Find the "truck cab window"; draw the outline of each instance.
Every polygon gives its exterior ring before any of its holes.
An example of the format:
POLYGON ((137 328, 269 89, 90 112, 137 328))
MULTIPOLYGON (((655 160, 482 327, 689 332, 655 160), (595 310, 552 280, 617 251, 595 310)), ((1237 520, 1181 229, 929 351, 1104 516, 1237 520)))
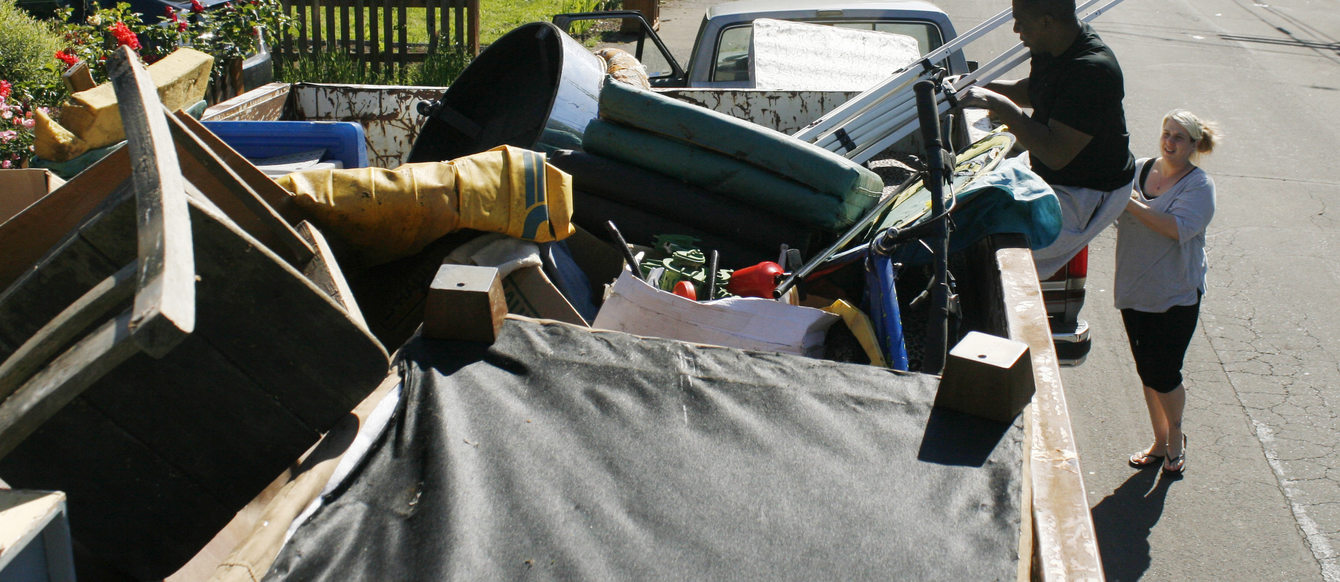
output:
POLYGON ((716 82, 731 81, 746 81, 750 80, 749 67, 749 56, 752 37, 752 24, 739 25, 722 30, 717 48, 717 55, 714 62, 711 80, 716 82))
MULTIPOLYGON (((749 61, 752 34, 752 22, 723 29, 720 35, 711 76, 712 82, 751 81, 749 61)), ((871 30, 909 36, 917 41, 921 53, 926 54, 944 43, 939 30, 933 23, 925 22, 855 21, 828 21, 815 23, 859 30, 871 30)))

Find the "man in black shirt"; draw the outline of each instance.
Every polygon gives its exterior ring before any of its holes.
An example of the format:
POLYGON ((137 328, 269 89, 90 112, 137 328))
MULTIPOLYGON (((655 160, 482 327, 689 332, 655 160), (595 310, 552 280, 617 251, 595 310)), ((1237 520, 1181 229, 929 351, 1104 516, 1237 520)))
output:
POLYGON ((1124 89, 1122 73, 1113 53, 1090 27, 1076 19, 1074 0, 1013 0, 1014 30, 1031 53, 1031 72, 1026 79, 990 82, 984 87, 971 87, 960 95, 964 106, 986 108, 1010 130, 1029 153, 1032 169, 1055 189, 1063 212, 1063 228, 1056 242, 1033 253, 1039 275, 1045 277, 1058 269, 1120 215, 1129 196, 1135 169, 1122 104, 1124 89), (1032 115, 1026 115, 1022 108, 1032 108, 1032 115))

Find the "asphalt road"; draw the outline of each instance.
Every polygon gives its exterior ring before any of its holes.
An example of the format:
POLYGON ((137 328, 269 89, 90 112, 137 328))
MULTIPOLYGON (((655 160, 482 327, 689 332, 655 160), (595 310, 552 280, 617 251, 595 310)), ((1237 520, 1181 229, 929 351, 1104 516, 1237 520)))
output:
MULTIPOLYGON (((1115 234, 1109 229, 1091 245, 1087 318, 1092 328, 1095 348, 1084 365, 1061 371, 1108 580, 1340 580, 1340 365, 1339 223, 1328 207, 1340 204, 1340 169, 1335 161, 1340 135, 1334 120, 1340 112, 1340 0, 1127 0, 1095 21, 1095 27, 1116 53, 1126 75, 1126 110, 1136 156, 1154 155, 1162 113, 1183 106, 1220 123, 1228 137, 1203 164, 1217 182, 1218 208, 1207 242, 1211 270, 1199 328, 1187 356, 1188 407, 1184 426, 1189 436, 1187 476, 1177 481, 1160 480, 1155 470, 1139 472, 1126 467, 1125 456, 1150 442, 1148 419, 1118 313, 1110 301, 1115 234)), ((713 0, 662 0, 661 32, 677 58, 686 57, 704 10, 713 0)), ((961 32, 1010 5, 1007 0, 938 0, 961 32)), ((1005 27, 969 47, 968 58, 985 61, 1018 40, 1005 27)))

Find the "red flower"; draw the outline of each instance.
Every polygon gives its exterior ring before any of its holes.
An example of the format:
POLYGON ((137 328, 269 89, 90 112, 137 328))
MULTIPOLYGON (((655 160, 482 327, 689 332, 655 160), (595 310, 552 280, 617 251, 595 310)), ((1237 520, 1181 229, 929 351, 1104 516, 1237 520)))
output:
POLYGON ((0 80, 0 98, 7 98, 11 95, 12 91, 12 84, 8 81, 0 80))
POLYGON ((73 66, 79 62, 79 58, 72 54, 61 51, 57 51, 54 55, 55 58, 63 62, 67 68, 73 66))
POLYGON ((200 13, 204 11, 204 6, 197 0, 191 0, 191 11, 196 13, 200 13))
POLYGON ((127 46, 134 50, 139 50, 141 46, 135 33, 130 30, 124 22, 119 21, 108 28, 118 44, 118 46, 127 46))
POLYGON ((188 27, 188 23, 184 21, 179 21, 177 24, 177 28, 179 32, 185 32, 188 27))

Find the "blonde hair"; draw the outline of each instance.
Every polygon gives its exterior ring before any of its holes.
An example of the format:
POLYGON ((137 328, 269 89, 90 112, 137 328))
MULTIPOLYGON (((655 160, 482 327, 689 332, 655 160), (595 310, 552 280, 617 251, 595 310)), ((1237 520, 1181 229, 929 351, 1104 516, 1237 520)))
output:
POLYGON ((1163 116, 1163 123, 1172 120, 1185 129, 1190 137, 1195 143, 1194 157, 1211 153, 1222 136, 1217 124, 1211 121, 1205 120, 1184 109, 1174 109, 1163 116))

